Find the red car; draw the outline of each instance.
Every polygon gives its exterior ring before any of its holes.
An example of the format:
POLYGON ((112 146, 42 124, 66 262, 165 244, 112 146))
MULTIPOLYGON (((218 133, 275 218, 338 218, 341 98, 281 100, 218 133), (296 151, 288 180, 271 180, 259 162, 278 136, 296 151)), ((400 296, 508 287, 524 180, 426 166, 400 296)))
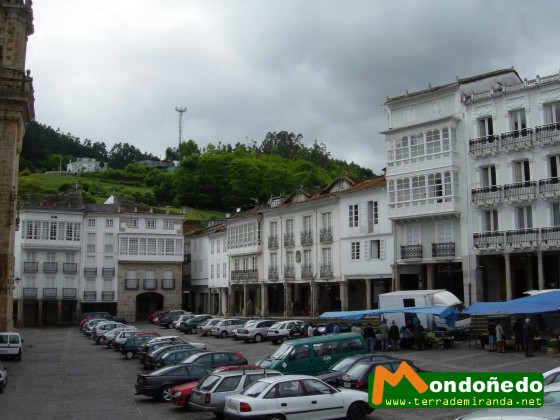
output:
POLYGON ((79 327, 79 331, 82 331, 84 326, 89 320, 93 319, 95 319, 91 317, 87 317, 85 318, 80 322, 79 327))
POLYGON ((149 314, 148 319, 149 322, 153 323, 154 318, 155 318, 164 313, 170 312, 166 310, 157 310, 149 314))
MULTIPOLYGON (((188 401, 190 398, 192 391, 200 381, 193 381, 178 385, 173 387, 171 393, 171 401, 177 406, 186 408, 188 405, 188 401)), ((249 365, 237 366, 224 366, 216 368, 213 372, 219 372, 237 370, 244 369, 248 370, 255 369, 262 369, 258 366, 253 364, 247 364, 249 365)))

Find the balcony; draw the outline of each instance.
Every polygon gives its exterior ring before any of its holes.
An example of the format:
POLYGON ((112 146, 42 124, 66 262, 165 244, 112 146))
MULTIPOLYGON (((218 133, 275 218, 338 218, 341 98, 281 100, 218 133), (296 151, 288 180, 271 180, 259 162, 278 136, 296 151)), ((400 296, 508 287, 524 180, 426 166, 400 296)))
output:
POLYGON ((274 249, 278 248, 278 235, 274 234, 275 235, 269 235, 268 238, 268 248, 270 249, 274 249))
POLYGON ((322 228, 320 231, 320 243, 332 243, 333 239, 332 230, 331 226, 327 228, 322 228))
POLYGON ((258 281, 258 270, 256 269, 253 269, 249 270, 235 270, 231 272, 231 280, 234 282, 258 281))
POLYGON ((103 267, 102 270, 102 276, 105 277, 113 277, 115 274, 115 268, 113 267, 103 267))
POLYGON ((310 264, 306 264, 308 265, 302 265, 301 272, 301 278, 304 279, 312 279, 314 275, 313 270, 313 266, 310 264))
POLYGON ((128 290, 138 290, 139 288, 139 279, 135 278, 129 278, 125 279, 125 289, 128 290))
POLYGON ((556 197, 560 196, 560 181, 559 183, 560 178, 554 177, 555 178, 542 179, 538 181, 538 193, 546 197, 556 197))
POLYGON ((471 202, 475 205, 495 204, 503 200, 503 186, 493 185, 495 186, 488 186, 471 190, 471 202))
POLYGON ((524 248, 529 247, 534 245, 538 247, 539 235, 539 228, 530 228, 528 229, 508 230, 505 235, 506 239, 506 244, 513 248, 524 248))
POLYGON ((300 232, 300 238, 302 247, 303 246, 309 246, 313 245, 313 231, 309 229, 307 229, 300 232))
POLYGON ((320 264, 320 278, 323 279, 332 279, 333 277, 333 271, 332 264, 320 264))
POLYGON ((489 135, 491 136, 486 136, 469 140, 469 154, 473 155, 478 156, 486 154, 490 154, 498 152, 500 148, 499 140, 499 136, 495 135, 489 135))
POLYGON ((521 130, 517 130, 510 132, 503 133, 500 137, 501 148, 508 150, 518 150, 524 148, 533 147, 533 129, 523 129, 521 130))
POLYGON ((84 291, 83 300, 86 301, 93 301, 97 300, 97 291, 84 291))
POLYGON ((43 298, 46 299, 56 299, 57 297, 57 288, 45 288, 47 287, 43 288, 43 298))
POLYGON ((84 276, 89 277, 93 277, 97 276, 97 268, 95 267, 85 267, 84 270, 84 276))
POLYGON ((293 265, 285 265, 284 268, 284 278, 289 279, 295 279, 295 269, 293 265))
POLYGON ((445 243, 432 243, 432 257, 436 258, 441 257, 454 257, 455 255, 455 243, 453 242, 447 242, 445 243))
POLYGON ((511 201, 529 200, 536 197, 537 189, 537 181, 526 181, 524 182, 516 182, 518 183, 504 185, 504 199, 511 201))
POLYGON ((295 242, 294 233, 292 232, 293 233, 288 233, 284 234, 284 246, 287 247, 293 247, 295 246, 295 242))
POLYGON ((43 272, 46 273, 55 273, 57 272, 58 264, 57 262, 44 262, 43 265, 43 272))
POLYGON ((157 288, 157 279, 144 279, 143 282, 143 290, 156 290, 157 288))
POLYGON ((473 236, 473 244, 475 248, 483 248, 487 249, 491 248, 495 249, 502 248, 505 244, 505 232, 501 231, 492 231, 494 232, 474 233, 473 236))
POLYGON ((63 288, 62 291, 62 298, 65 299, 76 299, 77 295, 77 289, 75 288, 63 288))
POLYGON ((422 257, 422 245, 401 245, 401 259, 421 259, 422 257))
POLYGON ((38 262, 24 262, 24 266, 23 269, 24 273, 37 273, 38 271, 38 262))
POLYGON ((77 272, 77 263, 63 263, 63 273, 68 274, 76 274, 77 272))
POLYGON ((38 289, 35 287, 24 287, 23 290, 23 298, 37 298, 38 294, 38 289))
POLYGON ((275 280, 275 281, 279 279, 278 267, 272 266, 270 267, 268 267, 268 279, 271 280, 275 280))
POLYGON ((175 288, 175 279, 171 278, 172 279, 162 279, 161 282, 161 289, 164 290, 174 290, 175 288))
POLYGON ((115 300, 115 292, 113 291, 102 291, 102 301, 111 301, 115 300))
POLYGON ((549 227, 541 228, 541 239, 544 244, 548 246, 560 246, 560 226, 555 226, 553 227, 549 227))

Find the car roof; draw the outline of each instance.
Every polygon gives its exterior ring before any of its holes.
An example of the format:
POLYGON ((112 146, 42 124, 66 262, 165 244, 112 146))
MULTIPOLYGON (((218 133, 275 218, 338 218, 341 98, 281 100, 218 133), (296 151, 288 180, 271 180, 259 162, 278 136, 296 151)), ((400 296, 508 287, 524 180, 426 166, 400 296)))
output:
POLYGON ((276 370, 263 368, 258 368, 250 367, 252 368, 244 369, 242 368, 234 370, 218 371, 213 371, 212 374, 222 376, 237 376, 241 374, 243 375, 252 374, 270 373, 280 375, 282 375, 282 373, 276 370))
POLYGON ((314 379, 319 379, 314 376, 308 375, 297 375, 294 374, 290 375, 283 375, 268 377, 262 378, 258 380, 262 382, 273 383, 281 381, 293 380, 314 379))

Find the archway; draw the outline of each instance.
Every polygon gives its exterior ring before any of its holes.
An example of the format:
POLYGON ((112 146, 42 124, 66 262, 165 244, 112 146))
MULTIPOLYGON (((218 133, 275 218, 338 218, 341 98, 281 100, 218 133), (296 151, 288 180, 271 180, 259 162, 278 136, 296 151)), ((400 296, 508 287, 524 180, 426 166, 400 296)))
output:
POLYGON ((164 298, 160 293, 152 292, 145 292, 137 295, 136 300, 136 321, 145 321, 148 317, 149 314, 157 310, 163 309, 163 304, 164 298))

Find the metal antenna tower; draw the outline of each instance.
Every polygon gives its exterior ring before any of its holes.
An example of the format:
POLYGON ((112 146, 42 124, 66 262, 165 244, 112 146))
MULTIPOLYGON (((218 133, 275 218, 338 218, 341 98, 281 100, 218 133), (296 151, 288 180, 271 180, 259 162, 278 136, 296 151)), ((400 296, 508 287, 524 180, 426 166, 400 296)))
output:
POLYGON ((178 106, 174 108, 179 114, 179 148, 183 141, 183 113, 187 112, 187 107, 182 107, 178 106))

